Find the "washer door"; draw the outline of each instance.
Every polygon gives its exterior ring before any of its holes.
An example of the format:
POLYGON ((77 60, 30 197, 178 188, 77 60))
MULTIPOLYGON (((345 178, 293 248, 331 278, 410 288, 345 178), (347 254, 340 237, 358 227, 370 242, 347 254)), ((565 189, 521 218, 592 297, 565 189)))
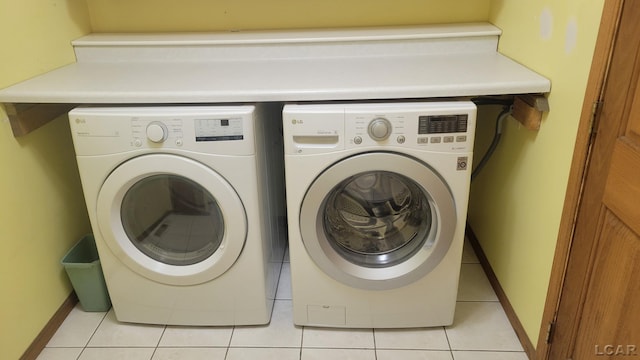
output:
POLYGON ((108 176, 99 193, 97 207, 97 217, 100 231, 106 243, 118 259, 135 272, 157 282, 174 285, 194 285, 209 281, 221 275, 233 265, 242 251, 247 235, 247 223, 244 207, 238 195, 229 183, 213 170, 196 161, 179 156, 164 154, 153 154, 134 158, 120 165, 108 176))
POLYGON ((454 199, 448 187, 438 174, 424 163, 404 155, 389 153, 364 153, 342 160, 321 173, 308 189, 301 206, 300 219, 301 236, 308 254, 321 269, 336 280, 353 287, 382 290, 396 288, 416 281, 434 269, 446 254, 452 242, 457 222, 454 199))

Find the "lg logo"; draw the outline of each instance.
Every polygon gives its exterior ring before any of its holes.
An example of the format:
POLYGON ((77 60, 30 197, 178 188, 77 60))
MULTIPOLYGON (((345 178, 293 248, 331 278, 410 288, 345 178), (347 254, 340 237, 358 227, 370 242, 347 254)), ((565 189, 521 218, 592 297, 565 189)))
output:
POLYGON ((85 119, 77 118, 75 120, 76 125, 77 124, 85 124, 86 122, 86 120, 85 119))
POLYGON ((293 119, 292 120, 292 124, 294 125, 299 124, 303 124, 303 120, 293 119))

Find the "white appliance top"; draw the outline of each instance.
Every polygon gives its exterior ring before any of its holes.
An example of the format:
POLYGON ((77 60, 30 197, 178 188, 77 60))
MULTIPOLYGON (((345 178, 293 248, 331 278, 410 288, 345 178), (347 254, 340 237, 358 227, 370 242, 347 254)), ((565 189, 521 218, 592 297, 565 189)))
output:
POLYGON ((550 91, 549 80, 497 52, 497 45, 501 30, 487 23, 474 23, 407 27, 338 29, 299 31, 241 31, 216 33, 152 34, 91 34, 73 42, 77 62, 0 90, 0 102, 27 103, 198 103, 229 102, 353 100, 470 96, 531 93, 544 93, 550 91))

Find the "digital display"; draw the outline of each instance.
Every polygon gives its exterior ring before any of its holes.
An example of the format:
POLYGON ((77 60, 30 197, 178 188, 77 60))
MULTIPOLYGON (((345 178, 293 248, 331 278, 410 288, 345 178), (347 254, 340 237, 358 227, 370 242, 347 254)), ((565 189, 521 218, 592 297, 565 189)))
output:
POLYGON ((468 114, 462 115, 439 115, 419 116, 419 121, 418 134, 429 134, 452 133, 463 133, 467 132, 468 114))
POLYGON ((225 141, 240 140, 244 140, 243 131, 243 123, 241 118, 227 118, 223 119, 215 118, 209 119, 194 119, 195 137, 196 142, 225 141))

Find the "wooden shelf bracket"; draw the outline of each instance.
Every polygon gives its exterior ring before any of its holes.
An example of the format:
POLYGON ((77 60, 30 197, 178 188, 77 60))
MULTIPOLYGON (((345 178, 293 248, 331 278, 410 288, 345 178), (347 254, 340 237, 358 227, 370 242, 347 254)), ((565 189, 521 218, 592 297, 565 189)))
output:
POLYGON ((17 137, 24 136, 49 122, 66 113, 75 107, 75 104, 55 103, 40 104, 30 103, 3 103, 6 112, 9 119, 14 136, 17 137))
POLYGON ((547 98, 541 95, 526 94, 524 95, 519 95, 514 98, 512 117, 514 118, 524 125, 528 130, 539 130, 543 113, 549 111, 549 104, 547 98))

